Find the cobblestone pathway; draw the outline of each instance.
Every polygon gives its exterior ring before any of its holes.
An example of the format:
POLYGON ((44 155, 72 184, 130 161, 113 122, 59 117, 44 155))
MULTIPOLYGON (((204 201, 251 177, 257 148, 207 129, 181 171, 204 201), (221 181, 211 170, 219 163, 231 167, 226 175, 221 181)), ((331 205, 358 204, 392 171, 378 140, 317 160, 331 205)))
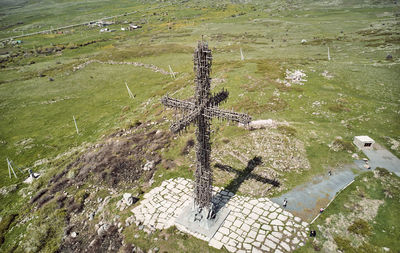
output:
MULTIPOLYGON (((308 223, 304 222, 298 217, 294 216, 266 198, 253 198, 235 195, 231 192, 223 191, 218 187, 214 187, 214 194, 219 193, 219 201, 225 202, 225 207, 229 208, 231 211, 221 226, 209 242, 210 246, 220 249, 224 246, 229 252, 290 252, 298 247, 302 246, 307 237, 308 227, 308 223)), ((139 205, 132 209, 135 219, 150 229, 165 229, 175 225, 175 220, 187 205, 192 201, 193 181, 182 178, 177 178, 164 181, 161 186, 155 188, 145 194, 144 198, 139 205)), ((200 235, 192 234, 201 239, 200 235)))

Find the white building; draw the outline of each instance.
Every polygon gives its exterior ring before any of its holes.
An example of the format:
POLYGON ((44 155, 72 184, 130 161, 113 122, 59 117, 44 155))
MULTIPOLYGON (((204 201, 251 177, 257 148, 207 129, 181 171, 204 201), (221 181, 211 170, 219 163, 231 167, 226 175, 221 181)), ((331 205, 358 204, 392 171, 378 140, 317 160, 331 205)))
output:
POLYGON ((359 149, 372 149, 373 145, 376 142, 373 139, 368 136, 355 136, 353 142, 359 149))

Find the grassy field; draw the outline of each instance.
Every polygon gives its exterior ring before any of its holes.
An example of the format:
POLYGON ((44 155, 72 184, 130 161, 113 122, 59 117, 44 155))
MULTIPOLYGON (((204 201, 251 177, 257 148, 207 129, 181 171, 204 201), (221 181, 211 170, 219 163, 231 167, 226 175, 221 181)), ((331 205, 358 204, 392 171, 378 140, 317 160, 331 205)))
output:
MULTIPOLYGON (((1 48, 0 93, 0 185, 3 193, 0 199, 2 221, 23 209, 2 232, 6 239, 0 250, 23 247, 15 244, 19 235, 27 233, 29 224, 38 225, 35 219, 8 231, 27 217, 32 207, 28 202, 31 195, 48 185, 47 181, 94 144, 103 142, 107 136, 121 129, 127 129, 138 122, 158 122, 152 129, 167 130, 170 123, 164 120, 175 118, 170 110, 164 110, 159 99, 167 93, 182 100, 193 96, 193 76, 192 53, 197 42, 203 35, 213 52, 213 87, 215 91, 225 88, 229 90, 230 98, 221 107, 248 113, 255 119, 272 119, 277 122, 288 122, 289 128, 267 129, 266 136, 284 138, 303 147, 300 155, 309 162, 309 168, 278 170, 266 161, 257 173, 272 175, 283 184, 279 190, 265 191, 256 195, 274 196, 305 182, 315 175, 324 173, 338 164, 350 162, 355 151, 351 143, 354 135, 368 135, 399 157, 400 125, 400 69, 399 65, 400 47, 399 6, 389 1, 348 1, 344 3, 316 1, 254 1, 244 4, 239 1, 214 2, 210 1, 119 1, 76 1, 3 1, 0 10, 0 39, 120 14, 137 11, 133 14, 112 19, 116 24, 110 26, 115 32, 100 33, 98 27, 81 26, 63 30, 63 34, 53 33, 22 37, 22 44, 14 45, 6 44, 1 48), (7 157, 23 168, 30 168, 43 174, 43 178, 30 187, 22 182, 25 176, 9 179, 5 161, 7 157), (304 85, 293 84, 289 87, 283 85, 286 71, 302 70, 306 75, 304 85), (125 21, 140 24, 144 27, 130 32, 120 30, 125 21), (130 100, 124 83, 128 84, 135 98, 130 100), (339 151, 333 151, 330 147, 335 141, 339 143, 339 151), (169 65, 176 73, 176 79, 169 76, 169 65), (73 115, 77 121, 79 135, 75 130, 73 115), (136 65, 112 64, 108 61, 120 63, 136 63, 136 65), (245 56, 243 61, 240 56, 240 48, 245 56)), ((162 159, 173 161, 176 166, 171 169, 162 163, 156 167, 155 185, 168 178, 179 176, 192 177, 194 149, 184 156, 181 151, 193 136, 194 128, 177 138, 172 138, 169 146, 159 151, 162 159)), ((214 158, 218 158, 230 140, 241 150, 240 140, 256 141, 251 133, 227 123, 215 121, 213 127, 214 158)), ((50 226, 48 251, 58 247, 62 233, 62 225, 53 232, 50 226)), ((246 166, 232 157, 225 157, 229 165, 240 170, 246 166)), ((65 214, 61 212, 50 217, 46 224, 62 219, 65 214)), ((229 177, 215 181, 221 186, 229 184, 229 177)), ((50 203, 44 207, 51 212, 55 207, 50 203)), ((202 243, 195 241, 185 247, 190 248, 202 243)), ((239 194, 248 194, 239 188, 239 194)), ((163 245, 167 250, 173 246, 163 245)))
POLYGON ((397 218, 400 211, 398 207, 400 184, 400 178, 384 169, 378 169, 377 171, 365 173, 357 177, 354 183, 343 191, 339 195, 317 220, 310 226, 317 231, 317 235, 315 239, 310 239, 306 246, 296 251, 299 252, 313 252, 317 251, 328 252, 336 252, 339 250, 343 252, 398 252, 400 245, 398 240, 394 239, 399 237, 400 233, 400 224, 397 218))

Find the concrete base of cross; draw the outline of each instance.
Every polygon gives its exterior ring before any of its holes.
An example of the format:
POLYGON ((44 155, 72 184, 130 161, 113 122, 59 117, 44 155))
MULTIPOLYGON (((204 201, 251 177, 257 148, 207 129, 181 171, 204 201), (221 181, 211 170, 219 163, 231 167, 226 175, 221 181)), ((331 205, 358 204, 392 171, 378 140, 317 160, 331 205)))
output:
POLYGON ((231 211, 227 208, 223 208, 219 210, 216 214, 215 218, 211 219, 207 219, 208 214, 208 210, 203 209, 199 214, 194 205, 193 201, 184 208, 182 212, 179 216, 175 221, 175 225, 178 229, 182 231, 193 235, 198 238, 209 242, 221 226, 231 211))

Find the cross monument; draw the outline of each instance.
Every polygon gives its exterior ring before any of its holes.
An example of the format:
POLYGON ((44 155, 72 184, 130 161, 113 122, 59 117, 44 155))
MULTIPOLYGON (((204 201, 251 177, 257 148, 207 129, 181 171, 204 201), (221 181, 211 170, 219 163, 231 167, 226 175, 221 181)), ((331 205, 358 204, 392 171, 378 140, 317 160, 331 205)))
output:
POLYGON ((194 221, 202 221, 205 215, 208 220, 215 218, 215 209, 212 204, 212 188, 213 174, 210 165, 211 142, 210 141, 210 122, 212 118, 216 118, 247 124, 252 120, 249 115, 226 110, 219 109, 218 105, 228 98, 229 93, 224 89, 218 93, 211 95, 210 88, 211 79, 210 76, 212 61, 212 55, 207 43, 199 40, 198 46, 194 53, 194 70, 196 74, 195 81, 196 85, 195 90, 194 102, 174 99, 166 95, 160 100, 164 106, 181 110, 184 116, 180 119, 172 124, 170 128, 173 133, 178 133, 185 129, 192 123, 196 125, 196 167, 195 178, 194 201, 194 221))

